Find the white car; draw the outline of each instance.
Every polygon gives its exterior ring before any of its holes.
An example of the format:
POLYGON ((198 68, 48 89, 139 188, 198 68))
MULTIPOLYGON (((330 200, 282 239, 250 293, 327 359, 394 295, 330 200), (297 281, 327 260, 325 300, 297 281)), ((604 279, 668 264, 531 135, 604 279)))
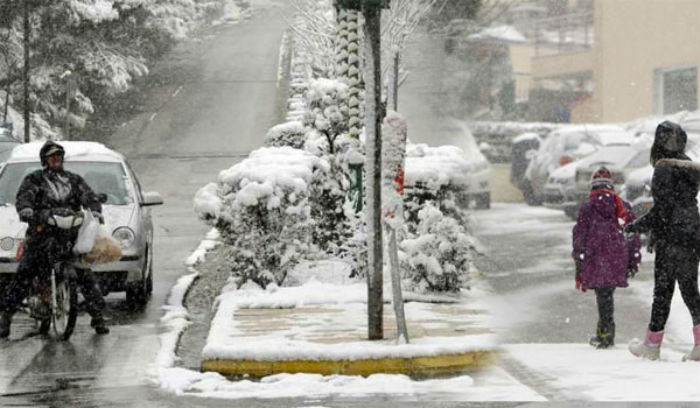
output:
POLYGON ((551 173, 558 168, 586 156, 607 145, 631 145, 634 139, 633 135, 622 128, 614 125, 568 125, 550 132, 540 146, 537 153, 529 163, 521 184, 526 201, 529 205, 540 205, 544 200, 544 187, 551 173))
MULTIPOLYGON (((128 304, 140 307, 147 302, 153 286, 152 258, 153 254, 153 230, 149 206, 163 204, 161 196, 155 192, 144 193, 135 174, 123 156, 99 143, 66 141, 60 143, 65 149, 65 168, 82 176, 96 193, 106 195, 103 211, 105 226, 122 245, 122 258, 118 261, 92 267, 103 293, 114 291, 125 291, 128 304)), ((10 274, 15 273, 18 263, 14 256, 25 237, 26 223, 20 222, 15 206, 15 197, 21 183, 26 175, 40 168, 39 151, 43 143, 35 142, 16 146, 6 163, 0 165, 0 277, 6 282, 10 274)))
POLYGON ((478 164, 468 160, 468 154, 459 147, 451 145, 432 147, 425 144, 413 144, 409 143, 406 148, 405 185, 408 189, 419 188, 435 191, 446 188, 456 192, 461 203, 467 207, 474 200, 476 208, 488 208, 490 204, 490 191, 484 192, 483 183, 488 187, 488 173, 484 178, 484 170, 491 171, 487 168, 479 168, 478 164))

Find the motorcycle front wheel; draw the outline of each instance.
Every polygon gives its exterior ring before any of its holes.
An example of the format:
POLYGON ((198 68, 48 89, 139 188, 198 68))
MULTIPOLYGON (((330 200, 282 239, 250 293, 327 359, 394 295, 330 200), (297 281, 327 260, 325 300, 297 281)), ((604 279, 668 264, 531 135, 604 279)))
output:
POLYGON ((66 279, 56 282, 54 295, 56 298, 56 303, 57 307, 52 311, 52 321, 53 331, 55 338, 65 341, 69 339, 73 332, 76 324, 78 311, 77 306, 77 290, 74 280, 66 279))

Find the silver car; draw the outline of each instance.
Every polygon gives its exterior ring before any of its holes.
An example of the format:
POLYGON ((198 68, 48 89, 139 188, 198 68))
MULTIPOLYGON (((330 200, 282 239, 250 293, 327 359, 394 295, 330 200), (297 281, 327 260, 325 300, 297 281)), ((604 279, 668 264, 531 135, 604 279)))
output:
POLYGON ((5 128, 0 126, 0 163, 5 162, 10 156, 13 148, 22 143, 14 138, 13 138, 9 130, 5 128))
MULTIPOLYGON (((94 142, 68 142, 60 142, 65 150, 64 168, 82 176, 96 193, 106 195, 103 211, 105 226, 120 243, 122 248, 122 258, 118 261, 93 267, 103 293, 125 291, 127 302, 132 306, 142 306, 148 301, 153 285, 152 261, 153 251, 153 228, 151 220, 150 206, 163 204, 161 196, 155 192, 143 192, 136 176, 123 155, 94 142)), ((0 275, 1 281, 6 281, 16 270, 18 263, 15 256, 21 242, 25 237, 26 223, 20 222, 15 207, 15 197, 20 184, 26 175, 40 168, 39 153, 42 143, 35 142, 14 147, 12 154, 5 164, 0 165, 0 275)))

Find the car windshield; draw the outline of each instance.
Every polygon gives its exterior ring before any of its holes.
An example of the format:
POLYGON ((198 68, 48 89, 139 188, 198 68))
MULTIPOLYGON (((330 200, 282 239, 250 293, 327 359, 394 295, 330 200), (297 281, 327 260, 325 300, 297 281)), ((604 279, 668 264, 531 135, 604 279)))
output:
MULTIPOLYGON (((133 195, 128 187, 126 175, 122 164, 113 162, 68 162, 63 166, 68 170, 81 175, 95 192, 106 194, 107 200, 105 204, 116 205, 126 205, 134 202, 133 195)), ((22 163, 8 163, 0 174, 0 205, 15 204, 15 197, 21 183, 25 176, 40 168, 40 164, 36 162, 24 162, 22 163)))

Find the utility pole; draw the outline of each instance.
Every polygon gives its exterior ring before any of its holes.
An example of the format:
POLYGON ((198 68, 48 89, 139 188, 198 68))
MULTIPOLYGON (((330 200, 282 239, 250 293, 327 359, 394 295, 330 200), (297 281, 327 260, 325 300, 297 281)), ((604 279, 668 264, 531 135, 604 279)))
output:
POLYGON ((381 202, 382 161, 381 156, 382 149, 381 126, 384 114, 381 101, 381 9, 389 6, 389 0, 336 0, 339 9, 361 10, 364 18, 365 60, 364 78, 366 87, 365 104, 365 113, 366 155, 365 159, 367 203, 365 214, 368 231, 368 274, 367 278, 368 290, 368 339, 379 340, 383 338, 383 248, 381 202))
POLYGON ((381 97, 381 6, 375 2, 364 0, 362 9, 365 22, 365 82, 366 86, 365 109, 366 156, 367 186, 368 203, 366 213, 369 240, 368 245, 368 318, 369 322, 368 333, 370 340, 378 340, 383 338, 383 236, 381 210, 382 142, 381 125, 383 117, 381 97))
POLYGON ((29 82, 30 78, 29 73, 29 62, 30 44, 29 35, 30 27, 29 16, 30 12, 29 7, 29 0, 24 0, 23 21, 23 43, 24 61, 23 74, 24 96, 24 105, 23 109, 24 123, 24 142, 27 143, 30 141, 30 129, 31 125, 30 121, 29 92, 29 82))

